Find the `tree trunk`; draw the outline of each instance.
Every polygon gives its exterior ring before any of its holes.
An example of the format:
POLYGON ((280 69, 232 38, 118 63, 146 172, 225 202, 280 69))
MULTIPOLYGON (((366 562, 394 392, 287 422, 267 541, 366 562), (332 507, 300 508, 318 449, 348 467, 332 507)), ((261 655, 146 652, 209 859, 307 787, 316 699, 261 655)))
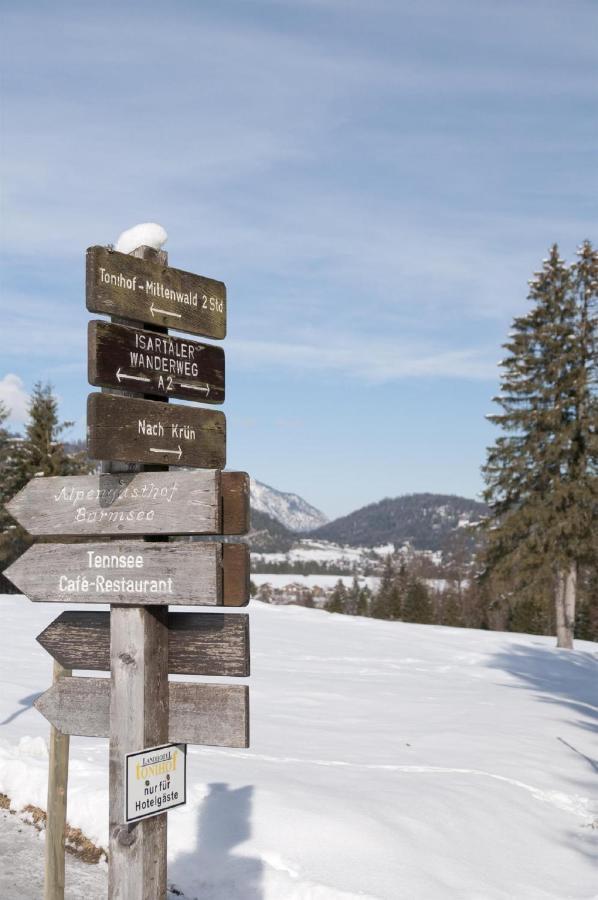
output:
POLYGON ((555 598, 556 602, 556 614, 557 648, 573 649, 576 595, 577 591, 577 563, 572 563, 566 571, 560 568, 557 577, 555 598))

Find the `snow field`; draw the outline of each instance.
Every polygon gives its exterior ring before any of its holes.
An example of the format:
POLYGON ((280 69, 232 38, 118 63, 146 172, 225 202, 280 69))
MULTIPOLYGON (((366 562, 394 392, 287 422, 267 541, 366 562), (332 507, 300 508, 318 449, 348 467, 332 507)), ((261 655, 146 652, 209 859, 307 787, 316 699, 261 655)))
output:
MULTIPOLYGON (((589 900, 597 895, 595 862, 598 845, 595 741, 598 722, 598 647, 580 642, 575 652, 555 651, 553 639, 376 621, 253 602, 251 606, 252 676, 251 681, 252 747, 248 750, 189 747, 189 805, 169 814, 169 880, 188 896, 217 900, 340 900, 360 897, 392 900, 589 900)), ((51 684, 51 660, 33 639, 63 608, 55 605, 30 603, 22 597, 2 597, 0 789, 11 797, 15 806, 45 805, 47 723, 30 705, 34 696, 51 684)), ((105 846, 107 838, 107 741, 77 738, 73 739, 68 821, 105 846)))

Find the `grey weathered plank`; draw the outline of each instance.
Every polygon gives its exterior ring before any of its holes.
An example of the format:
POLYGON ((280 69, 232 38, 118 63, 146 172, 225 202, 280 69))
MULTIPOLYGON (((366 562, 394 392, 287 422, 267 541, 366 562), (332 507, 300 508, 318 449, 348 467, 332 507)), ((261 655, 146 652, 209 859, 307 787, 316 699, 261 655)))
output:
POLYGON ((179 405, 168 405, 150 400, 124 397, 106 393, 97 393, 88 395, 87 412, 87 445, 90 458, 96 460, 108 459, 145 464, 158 464, 223 469, 226 459, 226 421, 223 413, 215 410, 179 405))
POLYGON ((143 259, 120 253, 98 245, 87 249, 86 276, 86 302, 88 310, 174 329, 216 339, 224 338, 226 333, 226 288, 222 282, 167 266, 156 257, 143 259))
POLYGON ((141 541, 116 541, 103 543, 39 544, 33 546, 5 571, 5 575, 31 600, 68 603, 105 603, 129 605, 162 605, 241 606, 248 602, 248 559, 245 545, 224 544, 226 556, 223 562, 223 544, 219 542, 196 542, 180 541, 160 543, 148 543, 141 541))
MULTIPOLYGON (((174 742, 233 747, 247 747, 249 727, 248 708, 248 690, 247 686, 169 682, 169 715, 167 740, 174 742)), ((97 737, 108 737, 110 725, 110 679, 104 678, 71 677, 56 683, 36 700, 34 705, 52 724, 65 734, 97 737)), ((132 668, 141 658, 132 636, 130 641, 122 640, 119 653, 127 657, 124 664, 132 668)), ((143 738, 140 747, 130 747, 128 752, 143 748, 143 738)))
MULTIPOLYGON (((188 613, 168 614, 168 669, 171 674, 186 675, 234 676, 245 677, 249 675, 249 618, 246 614, 188 613)), ((110 669, 110 613, 94 611, 67 611, 58 616, 36 639, 64 668, 105 671, 110 669)))
POLYGON ((41 536, 62 535, 72 537, 92 535, 214 534, 221 533, 220 471, 212 469, 185 471, 176 469, 170 472, 162 472, 33 478, 6 506, 11 515, 32 535, 41 536))
POLYGON ((92 385, 130 391, 131 392, 216 404, 224 402, 225 386, 225 356, 222 347, 201 343, 184 338, 158 334, 149 331, 101 321, 91 321, 88 325, 88 380, 92 385))

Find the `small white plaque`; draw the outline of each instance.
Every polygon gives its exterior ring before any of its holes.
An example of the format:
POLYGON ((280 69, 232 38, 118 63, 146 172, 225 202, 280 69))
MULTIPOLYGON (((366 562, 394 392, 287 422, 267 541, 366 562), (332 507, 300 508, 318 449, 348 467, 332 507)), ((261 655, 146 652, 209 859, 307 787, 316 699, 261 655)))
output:
POLYGON ((125 755, 125 821, 130 822, 153 816, 186 803, 186 744, 168 744, 125 755))

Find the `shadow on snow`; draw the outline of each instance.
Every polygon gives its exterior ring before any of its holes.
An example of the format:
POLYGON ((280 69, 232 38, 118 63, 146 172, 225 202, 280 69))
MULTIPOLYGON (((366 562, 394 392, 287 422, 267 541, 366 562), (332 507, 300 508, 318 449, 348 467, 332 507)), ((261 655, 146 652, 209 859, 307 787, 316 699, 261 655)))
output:
POLYGON ((225 783, 210 783, 208 787, 208 794, 200 805, 196 849, 191 853, 185 853, 177 856, 169 867, 170 899, 179 896, 189 899, 197 897, 206 900, 263 900, 262 886, 263 864, 259 859, 235 854, 233 849, 247 840, 251 834, 251 811, 254 787, 248 786, 232 789, 225 783), (193 889, 184 886, 193 884, 193 889))

